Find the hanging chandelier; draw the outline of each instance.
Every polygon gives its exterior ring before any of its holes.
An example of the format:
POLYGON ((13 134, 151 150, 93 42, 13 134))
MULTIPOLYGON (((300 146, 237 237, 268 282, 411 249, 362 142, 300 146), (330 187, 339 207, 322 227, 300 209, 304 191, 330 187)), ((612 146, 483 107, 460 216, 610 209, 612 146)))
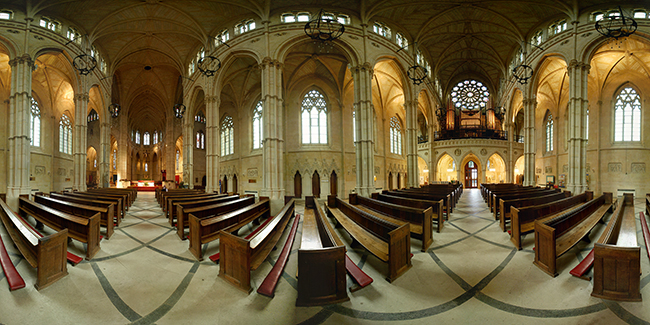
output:
POLYGON ((416 64, 412 66, 407 70, 407 74, 408 78, 412 81, 414 85, 418 85, 422 84, 426 80, 428 72, 426 68, 418 64, 416 64))
POLYGON ((340 37, 345 31, 345 26, 334 18, 330 18, 329 16, 323 17, 323 10, 321 9, 317 17, 310 21, 306 23, 304 28, 305 34, 314 40, 319 41, 325 42, 332 41, 340 37))
POLYGON ((619 15, 613 15, 603 16, 603 18, 597 21, 595 25, 596 30, 605 37, 612 38, 615 40, 629 36, 634 33, 637 29, 637 22, 633 18, 629 16, 625 16, 620 6, 619 7, 619 15))
POLYGON ((221 61, 217 58, 213 56, 204 56, 198 61, 197 66, 198 70, 204 75, 208 77, 211 77, 215 75, 217 71, 221 68, 221 61))
POLYGON ((97 62, 95 58, 87 54, 81 54, 73 59, 73 66, 79 71, 80 75, 87 75, 93 71, 97 67, 97 62))
POLYGON ((184 114, 186 110, 186 106, 182 104, 175 104, 173 108, 174 114, 176 118, 182 119, 184 114))
POLYGON ((112 118, 116 118, 119 116, 120 106, 119 104, 111 104, 108 108, 108 110, 112 118))
POLYGON ((527 65, 523 64, 517 66, 512 70, 513 74, 513 77, 521 84, 527 84, 528 80, 532 77, 533 73, 533 68, 527 65))

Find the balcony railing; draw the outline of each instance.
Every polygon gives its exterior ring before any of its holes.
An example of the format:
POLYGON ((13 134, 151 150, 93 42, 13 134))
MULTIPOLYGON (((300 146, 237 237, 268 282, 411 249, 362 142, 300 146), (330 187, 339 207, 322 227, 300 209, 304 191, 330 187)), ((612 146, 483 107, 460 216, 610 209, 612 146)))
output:
POLYGON ((450 130, 436 131, 434 134, 434 141, 456 139, 475 138, 484 139, 507 140, 507 131, 490 129, 474 128, 464 128, 462 129, 454 130, 450 130))
POLYGON ((428 141, 428 136, 424 135, 420 135, 422 136, 418 136, 418 144, 420 144, 427 143, 428 141))
POLYGON ((518 135, 519 136, 515 136, 514 141, 520 143, 524 143, 524 136, 518 135))

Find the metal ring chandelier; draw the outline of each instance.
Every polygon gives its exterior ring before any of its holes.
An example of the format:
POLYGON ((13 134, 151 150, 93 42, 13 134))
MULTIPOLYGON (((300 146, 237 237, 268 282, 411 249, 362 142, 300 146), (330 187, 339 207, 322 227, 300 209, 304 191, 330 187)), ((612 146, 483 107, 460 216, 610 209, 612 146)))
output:
POLYGON ((533 73, 533 68, 527 65, 523 64, 515 67, 512 71, 513 73, 513 77, 521 84, 527 84, 528 80, 532 77, 533 73))
POLYGON ((97 62, 95 58, 87 54, 81 54, 73 59, 73 66, 78 70, 81 75, 87 75, 93 71, 97 67, 97 62))
POLYGON ((112 118, 116 118, 119 116, 120 106, 119 104, 111 104, 108 108, 108 110, 112 118))
POLYGON ((186 106, 183 104, 175 104, 173 108, 174 114, 176 118, 182 119, 184 114, 186 110, 186 106))
POLYGON ((317 17, 310 21, 306 23, 304 28, 305 34, 314 40, 325 42, 332 41, 340 37, 345 31, 345 26, 341 23, 335 19, 331 18, 323 18, 323 11, 322 8, 317 17))
POLYGON ((204 56, 198 61, 197 66, 198 70, 207 77, 211 77, 215 75, 217 71, 221 68, 221 61, 217 58, 213 56, 204 56))
POLYGON ((609 16, 605 16, 601 19, 596 22, 595 27, 598 32, 604 36, 617 40, 628 36, 634 33, 637 29, 637 22, 631 17, 624 15, 619 5, 619 11, 620 15, 609 16))

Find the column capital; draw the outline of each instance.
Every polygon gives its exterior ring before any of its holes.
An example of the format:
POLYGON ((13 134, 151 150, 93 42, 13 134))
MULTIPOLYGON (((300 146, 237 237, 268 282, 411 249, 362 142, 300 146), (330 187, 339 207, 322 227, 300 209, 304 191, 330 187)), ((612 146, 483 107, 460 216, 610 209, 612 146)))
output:
POLYGON ((83 93, 77 93, 74 95, 74 99, 76 100, 89 102, 89 93, 85 92, 81 92, 83 93))
POLYGON ((354 73, 368 72, 371 74, 375 73, 374 72, 373 66, 368 62, 365 63, 360 65, 354 66, 349 66, 349 69, 354 73))
POLYGON ((270 57, 264 57, 260 65, 261 68, 263 69, 275 67, 275 68, 280 69, 283 67, 283 63, 278 60, 273 59, 270 57))
POLYGON ((35 61, 31 58, 29 54, 26 53, 21 56, 17 57, 13 59, 8 62, 11 67, 15 67, 19 64, 25 64, 25 63, 32 67, 34 67, 34 65, 35 61))

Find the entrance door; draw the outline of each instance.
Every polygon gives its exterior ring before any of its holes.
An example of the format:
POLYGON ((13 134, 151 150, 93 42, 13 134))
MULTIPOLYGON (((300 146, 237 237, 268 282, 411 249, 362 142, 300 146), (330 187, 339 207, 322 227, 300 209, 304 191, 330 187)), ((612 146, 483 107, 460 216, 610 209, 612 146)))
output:
POLYGON ((465 169, 465 187, 468 188, 477 188, 478 184, 478 172, 477 165, 472 161, 470 161, 466 164, 465 169))
POLYGON ((329 194, 336 196, 338 192, 337 187, 337 175, 335 171, 332 171, 332 173, 330 176, 330 189, 331 193, 329 194))
POLYGON ((294 176, 294 197, 299 198, 303 197, 302 196, 302 179, 301 175, 298 170, 294 176))
POLYGON ((314 171, 314 173, 312 177, 312 192, 314 197, 316 198, 320 198, 320 177, 317 171, 314 171))

